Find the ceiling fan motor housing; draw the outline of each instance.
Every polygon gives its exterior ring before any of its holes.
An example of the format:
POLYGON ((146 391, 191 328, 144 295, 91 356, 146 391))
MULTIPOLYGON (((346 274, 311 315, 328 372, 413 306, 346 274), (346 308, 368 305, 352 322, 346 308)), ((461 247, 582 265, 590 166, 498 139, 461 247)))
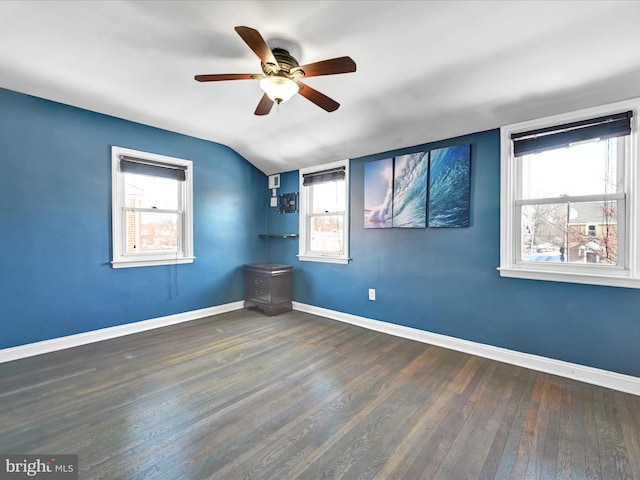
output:
POLYGON ((268 76, 278 75, 285 76, 289 78, 299 78, 304 77, 304 71, 299 68, 299 63, 287 50, 280 48, 273 48, 272 51, 273 55, 278 63, 279 69, 277 69, 275 65, 261 63, 264 74, 268 76))

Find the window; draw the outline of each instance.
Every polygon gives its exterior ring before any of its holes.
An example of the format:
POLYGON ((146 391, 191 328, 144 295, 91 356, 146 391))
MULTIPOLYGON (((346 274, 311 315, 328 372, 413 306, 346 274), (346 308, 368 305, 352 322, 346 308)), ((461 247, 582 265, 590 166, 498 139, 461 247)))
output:
POLYGON ((192 207, 192 162, 185 160, 137 151, 113 146, 112 151, 112 200, 113 268, 134 267, 193 262, 192 207))
POLYGON ((346 264, 349 260, 348 246, 349 220, 349 166, 348 161, 341 161, 312 168, 300 169, 300 220, 299 259, 305 261, 314 261, 346 264))
POLYGON ((640 169, 637 164, 638 146, 637 119, 640 100, 636 99, 609 105, 503 127, 501 131, 502 168, 501 173, 501 276, 511 277, 640 288, 640 229, 636 218, 640 210, 640 169))

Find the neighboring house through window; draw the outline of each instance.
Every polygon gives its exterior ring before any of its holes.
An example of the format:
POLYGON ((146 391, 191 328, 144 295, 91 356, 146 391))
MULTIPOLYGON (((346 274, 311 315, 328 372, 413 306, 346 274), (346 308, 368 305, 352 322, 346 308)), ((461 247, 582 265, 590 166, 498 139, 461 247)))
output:
POLYGON ((147 266, 193 262, 192 203, 192 165, 191 161, 127 149, 113 146, 112 151, 112 203, 113 257, 112 264, 114 268, 147 266))
POLYGON ((348 263, 349 259, 349 162, 346 160, 300 170, 300 224, 299 253, 298 258, 303 261, 314 261, 336 263, 348 263))
POLYGON ((507 126, 501 129, 502 160, 501 209, 501 257, 500 272, 501 276, 640 288, 640 225, 637 219, 640 212, 640 169, 638 165, 637 119, 640 99, 507 126))

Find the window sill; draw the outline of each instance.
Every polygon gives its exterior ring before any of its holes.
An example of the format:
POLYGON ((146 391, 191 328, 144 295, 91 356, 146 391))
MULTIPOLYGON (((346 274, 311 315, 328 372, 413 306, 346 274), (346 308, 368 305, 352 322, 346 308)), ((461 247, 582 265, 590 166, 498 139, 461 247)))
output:
POLYGON ((193 263, 195 257, 180 257, 182 258, 160 259, 143 259, 139 258, 128 260, 115 260, 111 262, 113 269, 119 268, 142 267, 149 266, 172 265, 193 263))
POLYGON ((630 288, 640 288, 640 278, 623 275, 601 274, 574 272, 553 272, 540 269, 529 268, 499 267, 497 269, 502 277, 561 282, 606 286, 630 288))
POLYGON ((350 259, 342 257, 323 256, 303 255, 299 255, 297 256, 300 261, 307 261, 327 263, 344 264, 348 264, 350 259))

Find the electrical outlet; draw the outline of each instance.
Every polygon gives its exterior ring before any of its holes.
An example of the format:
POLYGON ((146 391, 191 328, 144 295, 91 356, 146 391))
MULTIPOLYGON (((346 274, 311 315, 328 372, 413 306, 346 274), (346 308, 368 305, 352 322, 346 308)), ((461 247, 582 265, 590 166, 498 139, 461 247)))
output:
POLYGON ((278 205, 278 197, 271 197, 270 200, 270 206, 273 207, 277 207, 278 205))
POLYGON ((374 301, 376 300, 376 293, 375 289, 371 288, 368 290, 369 300, 374 301))

